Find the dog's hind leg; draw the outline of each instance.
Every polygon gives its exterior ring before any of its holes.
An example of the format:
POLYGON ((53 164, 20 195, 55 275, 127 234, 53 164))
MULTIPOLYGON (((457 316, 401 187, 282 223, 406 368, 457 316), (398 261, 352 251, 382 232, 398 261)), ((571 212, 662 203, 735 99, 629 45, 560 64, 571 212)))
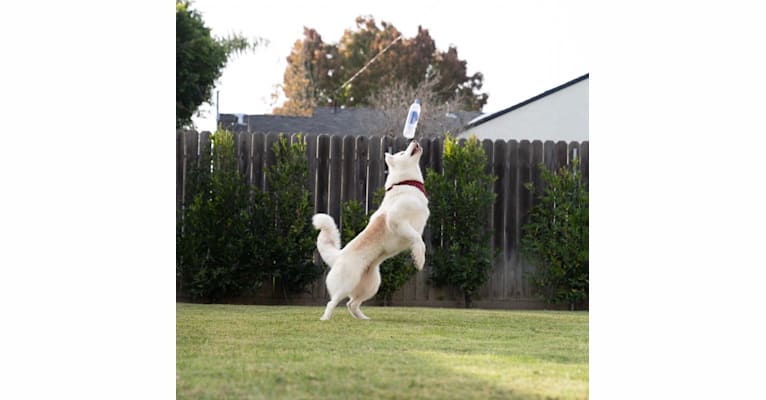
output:
POLYGON ((326 279, 326 283, 327 289, 330 295, 331 299, 327 304, 324 314, 320 319, 323 320, 329 320, 335 307, 344 299, 350 295, 354 286, 358 281, 359 277, 350 276, 342 271, 347 271, 347 266, 338 261, 338 264, 332 267, 326 279))
POLYGON ((360 309, 361 304, 362 300, 354 298, 351 298, 347 304, 349 311, 354 318, 364 320, 369 320, 370 318, 363 314, 360 309))
POLYGON ((379 265, 382 260, 382 257, 374 263, 363 275, 360 282, 351 294, 351 297, 347 305, 350 312, 356 319, 368 320, 371 319, 361 312, 360 307, 363 302, 373 297, 377 292, 381 282, 381 278, 379 269, 379 265))
POLYGON ((341 300, 346 296, 337 295, 332 297, 332 299, 328 302, 324 313, 320 319, 321 320, 326 321, 324 320, 329 320, 332 314, 334 309, 341 300))

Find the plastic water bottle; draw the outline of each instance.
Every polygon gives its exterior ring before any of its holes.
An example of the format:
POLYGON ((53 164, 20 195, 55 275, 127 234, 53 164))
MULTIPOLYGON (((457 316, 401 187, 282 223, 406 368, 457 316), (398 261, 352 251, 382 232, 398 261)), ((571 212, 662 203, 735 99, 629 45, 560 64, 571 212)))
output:
POLYGON ((416 99, 409 109, 403 132, 403 137, 410 139, 414 138, 416 128, 419 118, 421 109, 420 106, 420 100, 416 99))

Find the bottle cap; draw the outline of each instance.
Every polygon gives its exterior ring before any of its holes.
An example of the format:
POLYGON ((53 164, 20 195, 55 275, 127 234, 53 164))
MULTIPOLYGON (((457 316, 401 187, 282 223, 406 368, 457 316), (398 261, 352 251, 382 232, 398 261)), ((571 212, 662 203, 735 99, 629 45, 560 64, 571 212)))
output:
POLYGON ((420 104, 420 100, 419 99, 415 99, 415 103, 418 104, 420 104))

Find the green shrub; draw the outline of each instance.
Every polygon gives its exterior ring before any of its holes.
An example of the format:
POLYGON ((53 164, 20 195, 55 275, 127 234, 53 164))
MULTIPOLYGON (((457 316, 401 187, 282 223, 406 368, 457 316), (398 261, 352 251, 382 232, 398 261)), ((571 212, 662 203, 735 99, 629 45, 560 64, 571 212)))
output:
POLYGON ((490 243, 492 232, 485 227, 495 196, 493 185, 496 177, 484 171, 488 158, 474 135, 463 146, 459 146, 457 138, 447 135, 444 142, 443 164, 444 174, 428 169, 425 184, 428 189, 430 200, 429 207, 431 212, 428 224, 432 234, 432 247, 426 263, 432 267, 431 282, 438 287, 451 285, 460 289, 464 296, 465 306, 470 308, 475 291, 487 281, 494 256, 490 243))
MULTIPOLYGON (((523 227, 522 252, 526 260, 537 267, 537 273, 530 279, 549 303, 568 303, 571 309, 584 304, 588 299, 589 273, 588 242, 588 193, 580 177, 576 172, 579 164, 576 159, 570 167, 561 167, 555 174, 540 164, 545 188, 538 194, 539 202, 529 210, 529 222, 523 227)), ((532 184, 526 184, 530 192, 535 190, 532 184)))
POLYGON ((250 223, 253 207, 249 200, 250 190, 239 174, 232 133, 220 129, 212 136, 213 144, 212 160, 204 159, 192 174, 194 186, 191 203, 180 213, 177 228, 177 277, 179 281, 179 291, 188 294, 195 300, 215 302, 227 296, 236 295, 243 289, 259 285, 259 281, 254 273, 257 262, 252 242, 250 223))
POLYGON ((279 140, 272 147, 276 157, 276 164, 268 169, 266 175, 269 191, 263 198, 265 213, 259 217, 267 222, 262 231, 253 232, 262 242, 261 253, 264 258, 264 269, 269 272, 274 283, 281 288, 286 300, 289 293, 307 292, 306 288, 323 273, 323 268, 312 263, 315 241, 314 229, 311 223, 313 208, 306 185, 308 174, 308 167, 306 157, 306 144, 300 135, 296 143, 290 144, 286 136, 280 135, 279 140))
MULTIPOLYGON (((382 300, 384 306, 390 306, 393 294, 414 276, 417 271, 408 252, 403 252, 383 262, 380 267, 381 279, 381 284, 376 296, 382 300)), ((362 231, 367 224, 374 210, 370 210, 369 214, 365 214, 363 206, 360 202, 354 200, 342 203, 341 230, 342 243, 346 244, 362 231)), ((373 203, 376 209, 382 201, 385 191, 381 186, 375 193, 373 197, 373 203)))
POLYGON ((364 208, 361 202, 354 200, 341 202, 341 241, 344 246, 360 233, 366 226, 372 213, 366 214, 364 208))

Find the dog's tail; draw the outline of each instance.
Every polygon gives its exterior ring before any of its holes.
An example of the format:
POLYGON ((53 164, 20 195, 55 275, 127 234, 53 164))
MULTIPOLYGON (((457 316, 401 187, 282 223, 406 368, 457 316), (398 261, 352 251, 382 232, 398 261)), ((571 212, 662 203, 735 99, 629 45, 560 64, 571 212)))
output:
POLYGON ((316 229, 321 230, 317 238, 317 248, 323 260, 331 267, 334 263, 340 253, 340 247, 341 243, 340 238, 340 233, 332 217, 326 214, 320 214, 322 213, 313 215, 312 222, 316 229))

